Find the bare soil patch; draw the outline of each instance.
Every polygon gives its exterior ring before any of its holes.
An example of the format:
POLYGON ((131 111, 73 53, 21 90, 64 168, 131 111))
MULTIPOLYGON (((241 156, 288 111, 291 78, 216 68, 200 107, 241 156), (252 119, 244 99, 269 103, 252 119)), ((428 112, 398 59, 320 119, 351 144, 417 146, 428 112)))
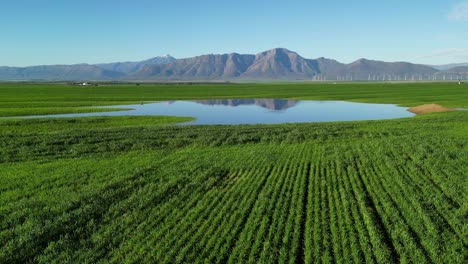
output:
POLYGON ((409 111, 416 114, 426 114, 430 113, 441 112, 453 111, 456 109, 446 107, 436 104, 426 104, 418 106, 409 108, 408 107, 408 111, 409 111))

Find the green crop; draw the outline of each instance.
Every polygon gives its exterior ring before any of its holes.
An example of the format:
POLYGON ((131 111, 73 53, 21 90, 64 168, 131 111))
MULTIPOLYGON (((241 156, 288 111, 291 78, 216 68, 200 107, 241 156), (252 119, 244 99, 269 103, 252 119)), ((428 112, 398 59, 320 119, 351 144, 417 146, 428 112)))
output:
POLYGON ((93 106, 117 105, 166 100, 175 100, 229 98, 278 98, 324 100, 340 100, 364 102, 389 103, 413 106, 428 103, 435 103, 450 107, 468 107, 468 90, 466 86, 455 83, 314 83, 288 83, 258 84, 174 85, 165 85, 143 84, 138 86, 125 84, 115 85, 85 86, 78 86, 62 84, 36 84, 0 83, 0 116, 40 115, 44 114, 73 113, 106 111, 110 109, 89 108, 93 106))
MULTIPOLYGON (((271 125, 203 126, 170 126, 191 118, 161 117, 99 117, 52 119, 0 119, 0 263, 322 263, 466 263, 468 236, 466 222, 468 211, 468 111, 457 111, 391 120, 271 125)), ((119 100, 135 101, 137 93, 150 93, 144 97, 152 100, 184 97, 177 89, 189 91, 185 98, 208 97, 212 93, 221 97, 247 96, 268 97, 305 97, 414 104, 436 102, 451 106, 466 106, 466 91, 446 84, 366 84, 360 89, 358 84, 341 84, 343 88, 320 92, 319 85, 306 90, 307 84, 283 84, 284 92, 267 84, 255 85, 224 86, 190 90, 194 86, 102 87, 117 92, 108 101, 113 104, 119 100), (136 92, 126 91, 133 88, 144 89, 136 92), (351 90, 357 88, 355 98, 351 90), (403 89, 407 97, 399 94, 403 89)), ((31 113, 40 108, 39 99, 55 103, 57 108, 77 107, 76 102, 83 100, 80 106, 98 105, 105 101, 90 99, 88 95, 62 92, 63 87, 16 86, 30 95, 2 95, 1 104, 24 104, 30 97, 33 107, 21 106, 31 113), (57 91, 33 96, 34 89, 57 91)))

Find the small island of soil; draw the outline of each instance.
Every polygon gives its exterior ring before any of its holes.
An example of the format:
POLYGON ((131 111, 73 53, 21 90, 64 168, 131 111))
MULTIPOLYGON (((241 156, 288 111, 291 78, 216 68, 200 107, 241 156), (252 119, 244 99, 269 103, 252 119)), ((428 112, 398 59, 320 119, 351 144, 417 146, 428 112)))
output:
POLYGON ((416 114, 426 114, 430 113, 441 112, 453 111, 456 110, 452 108, 448 108, 437 104, 425 104, 419 106, 408 108, 408 112, 409 111, 416 114))

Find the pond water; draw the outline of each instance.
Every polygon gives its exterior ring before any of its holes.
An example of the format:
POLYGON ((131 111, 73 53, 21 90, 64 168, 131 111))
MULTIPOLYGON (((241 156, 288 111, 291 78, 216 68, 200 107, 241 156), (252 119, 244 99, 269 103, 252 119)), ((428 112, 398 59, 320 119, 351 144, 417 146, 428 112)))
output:
POLYGON ((340 101, 289 100, 283 99, 214 99, 212 100, 174 101, 164 101, 145 104, 106 106, 103 108, 130 108, 134 110, 91 113, 46 115, 37 117, 73 117, 96 116, 155 116, 159 115, 174 116, 185 116, 196 117, 195 121, 183 123, 188 125, 215 124, 268 124, 310 122, 346 121, 359 120, 376 120, 409 117, 415 115, 407 111, 407 108, 389 104, 381 104, 359 103, 340 101))

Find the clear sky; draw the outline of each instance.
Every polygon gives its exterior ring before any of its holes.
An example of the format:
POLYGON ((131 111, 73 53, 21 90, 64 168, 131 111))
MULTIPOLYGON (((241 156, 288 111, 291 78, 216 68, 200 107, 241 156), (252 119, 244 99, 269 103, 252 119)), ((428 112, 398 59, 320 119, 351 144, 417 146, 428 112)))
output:
POLYGON ((146 59, 151 57, 168 54, 180 58, 212 53, 218 54, 235 52, 252 54, 277 47, 287 48, 307 58, 325 57, 348 63, 363 57, 370 59, 390 61, 408 61, 417 63, 438 64, 468 62, 468 0, 292 0, 288 1, 266 0, 236 0, 229 1, 211 0, 0 0, 0 65, 22 66, 45 64, 95 63, 146 59))

